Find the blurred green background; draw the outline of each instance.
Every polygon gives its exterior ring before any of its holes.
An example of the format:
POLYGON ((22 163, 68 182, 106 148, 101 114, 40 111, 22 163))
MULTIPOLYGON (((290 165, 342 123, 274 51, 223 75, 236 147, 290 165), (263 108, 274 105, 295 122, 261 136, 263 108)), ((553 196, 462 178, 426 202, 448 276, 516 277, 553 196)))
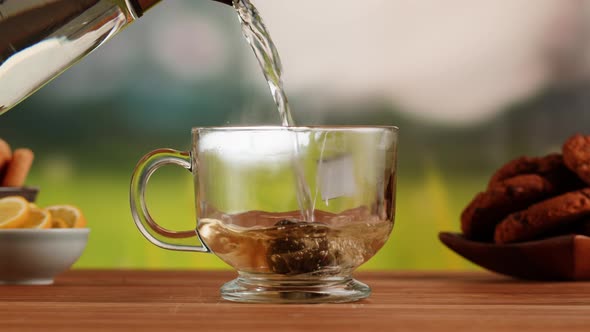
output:
MULTIPOLYGON (((388 243, 363 269, 471 269, 475 268, 442 246, 436 237, 439 231, 458 231, 461 210, 477 192, 483 189, 491 172, 509 159, 525 154, 540 155, 559 150, 560 144, 574 132, 590 133, 588 31, 586 12, 577 1, 521 1, 472 5, 466 0, 450 4, 433 1, 414 2, 369 0, 345 2, 337 8, 310 0, 294 1, 258 0, 258 4, 278 45, 285 67, 285 83, 298 125, 333 124, 397 125, 401 128, 396 226, 388 243)), ((129 212, 128 191, 131 173, 136 162, 151 149, 169 147, 184 150, 190 147, 190 128, 196 126, 279 124, 279 118, 251 51, 242 37, 236 15, 230 8, 208 1, 167 1, 161 4, 87 58, 0 118, 0 136, 16 147, 30 147, 37 155, 28 184, 40 187, 39 206, 68 203, 81 206, 92 230, 89 244, 77 268, 178 268, 223 269, 229 268, 213 255, 169 252, 149 244, 136 229, 129 212)), ((147 194, 153 215, 166 226, 187 229, 195 226, 191 175, 172 167, 155 174, 147 194)))

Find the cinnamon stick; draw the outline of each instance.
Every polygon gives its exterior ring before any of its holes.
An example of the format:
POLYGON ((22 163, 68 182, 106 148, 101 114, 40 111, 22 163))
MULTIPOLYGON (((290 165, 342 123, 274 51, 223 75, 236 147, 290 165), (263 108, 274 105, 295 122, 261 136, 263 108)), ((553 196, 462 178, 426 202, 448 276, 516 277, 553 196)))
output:
POLYGON ((28 149, 16 149, 13 154, 12 159, 8 165, 4 178, 2 182, 2 186, 11 187, 19 187, 23 186, 25 182, 33 162, 34 156, 32 150, 28 149))

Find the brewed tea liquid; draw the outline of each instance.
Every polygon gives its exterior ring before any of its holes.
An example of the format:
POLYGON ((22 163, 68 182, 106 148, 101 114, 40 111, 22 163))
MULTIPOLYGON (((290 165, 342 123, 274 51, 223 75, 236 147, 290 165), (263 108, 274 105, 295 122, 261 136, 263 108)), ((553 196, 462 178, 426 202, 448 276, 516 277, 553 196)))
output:
MULTIPOLYGON (((234 7, 236 8, 242 27, 243 34, 253 50, 265 77, 278 110, 283 127, 291 127, 295 126, 284 87, 282 77, 282 63, 277 49, 264 22, 261 17, 256 7, 248 0, 234 0, 234 7)), ((297 197, 303 220, 314 221, 313 204, 311 195, 311 191, 305 180, 304 171, 303 167, 298 160, 300 146, 296 133, 294 133, 293 150, 293 169, 296 179, 297 197)))
MULTIPOLYGON (((391 221, 368 217, 369 220, 349 222, 296 222, 284 220, 270 226, 243 227, 233 224, 231 220, 201 219, 198 228, 200 236, 212 251, 227 263, 241 272, 281 276, 318 277, 328 277, 349 276, 352 271, 375 255, 387 240, 393 225, 391 221)), ((255 223, 260 224, 262 220, 258 219, 255 223)))

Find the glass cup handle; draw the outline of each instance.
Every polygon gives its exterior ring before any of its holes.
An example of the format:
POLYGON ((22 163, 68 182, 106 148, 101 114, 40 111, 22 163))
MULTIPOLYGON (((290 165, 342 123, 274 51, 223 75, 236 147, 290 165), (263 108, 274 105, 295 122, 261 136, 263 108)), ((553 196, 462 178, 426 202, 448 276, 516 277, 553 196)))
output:
POLYGON ((194 238, 200 241, 200 237, 196 229, 185 231, 173 231, 165 228, 156 223, 149 213, 145 200, 145 193, 148 181, 153 173, 158 169, 163 166, 171 164, 180 166, 192 172, 191 159, 190 153, 178 151, 170 149, 161 149, 150 152, 140 160, 135 169, 132 176, 130 192, 130 202, 132 215, 135 223, 139 230, 145 238, 155 245, 165 249, 181 251, 202 252, 211 252, 204 244, 200 246, 173 243, 169 240, 180 239, 194 238))

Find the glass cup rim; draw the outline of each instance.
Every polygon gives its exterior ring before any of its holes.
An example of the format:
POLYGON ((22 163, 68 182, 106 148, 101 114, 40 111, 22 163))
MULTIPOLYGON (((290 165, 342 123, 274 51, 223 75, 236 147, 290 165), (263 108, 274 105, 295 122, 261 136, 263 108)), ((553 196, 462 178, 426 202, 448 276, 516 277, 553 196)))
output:
POLYGON ((216 126, 192 127, 192 133, 209 132, 225 132, 248 131, 315 131, 342 131, 359 132, 379 130, 380 131, 391 131, 395 133, 399 133, 399 127, 386 125, 322 125, 300 126, 276 126, 271 125, 267 126, 216 126))

